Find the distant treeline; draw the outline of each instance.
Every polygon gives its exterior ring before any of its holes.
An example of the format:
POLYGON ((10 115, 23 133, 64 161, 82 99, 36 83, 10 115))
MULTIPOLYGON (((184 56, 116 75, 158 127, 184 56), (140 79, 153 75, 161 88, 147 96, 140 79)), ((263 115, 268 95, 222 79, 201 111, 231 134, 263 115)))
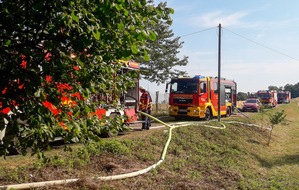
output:
MULTIPOLYGON (((293 85, 294 84, 287 84, 283 87, 272 86, 272 85, 268 87, 268 90, 286 91, 290 91, 291 93, 292 98, 294 98, 299 97, 299 82, 293 85)), ((251 93, 250 92, 244 93, 246 92, 238 92, 237 97, 237 99, 241 101, 246 100, 251 93)), ((266 90, 264 89, 259 89, 262 90, 266 90)))

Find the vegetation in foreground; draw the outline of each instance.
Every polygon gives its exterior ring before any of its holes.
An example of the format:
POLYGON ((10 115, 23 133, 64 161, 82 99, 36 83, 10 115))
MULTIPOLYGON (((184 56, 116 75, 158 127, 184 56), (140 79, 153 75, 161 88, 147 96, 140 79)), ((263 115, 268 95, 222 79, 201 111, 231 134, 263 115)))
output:
MULTIPOLYGON (((165 128, 147 131, 137 131, 115 138, 104 139, 100 142, 85 147, 78 145, 72 145, 73 149, 71 153, 63 152, 61 147, 46 153, 49 159, 35 160, 31 157, 13 156, 0 161, 0 184, 11 184, 75 178, 81 178, 77 182, 70 184, 50 187, 50 189, 103 189, 107 190, 120 189, 295 189, 299 187, 299 163, 298 147, 299 125, 298 110, 299 100, 295 99, 289 105, 282 105, 267 112, 273 113, 284 109, 289 125, 277 125, 273 131, 270 146, 266 145, 270 132, 264 128, 250 127, 240 124, 226 124, 226 130, 220 130, 198 126, 181 127, 173 130, 172 140, 169 147, 165 161, 158 167, 146 174, 122 180, 106 181, 92 180, 93 177, 122 174, 143 169, 157 162, 160 156, 168 135, 165 128)), ((247 123, 251 122, 265 126, 268 126, 266 118, 267 113, 249 114, 252 119, 238 118, 228 118, 232 120, 238 120, 247 123)), ((39 189, 49 189, 45 187, 39 189)))

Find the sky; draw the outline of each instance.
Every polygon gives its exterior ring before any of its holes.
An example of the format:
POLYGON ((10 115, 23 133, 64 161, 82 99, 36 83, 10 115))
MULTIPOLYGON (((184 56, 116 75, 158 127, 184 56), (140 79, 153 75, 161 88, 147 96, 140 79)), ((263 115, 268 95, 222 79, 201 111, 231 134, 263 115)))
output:
MULTIPOLYGON (((175 13, 171 15, 173 22, 171 28, 175 36, 181 37, 179 41, 184 42, 183 47, 179 49, 178 57, 189 56, 187 66, 175 68, 187 72, 189 76, 199 75, 208 76, 218 76, 218 54, 219 24, 221 24, 221 77, 234 80, 238 86, 238 92, 255 92, 259 90, 266 90, 270 86, 274 86, 283 87, 287 84, 295 84, 299 82, 299 9, 299 1, 289 0, 183 0, 168 0, 166 5, 174 9, 175 13)), ((140 84, 145 87, 151 92, 158 91, 164 93, 166 84, 157 85, 141 79, 140 84)))

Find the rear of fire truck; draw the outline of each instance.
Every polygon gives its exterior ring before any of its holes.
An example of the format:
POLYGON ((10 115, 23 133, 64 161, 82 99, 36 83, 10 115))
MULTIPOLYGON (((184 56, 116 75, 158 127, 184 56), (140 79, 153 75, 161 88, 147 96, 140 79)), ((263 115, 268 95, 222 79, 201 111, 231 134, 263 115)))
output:
MULTIPOLYGON (((115 117, 122 117, 123 119, 122 123, 127 126, 138 122, 138 114, 137 112, 139 100, 139 77, 134 78, 130 78, 130 80, 133 80, 131 87, 124 91, 119 94, 112 94, 108 95, 108 94, 104 92, 93 95, 90 101, 94 103, 98 103, 96 110, 96 114, 99 119, 108 118, 112 119, 115 117)), ((135 72, 138 76, 139 63, 132 61, 120 61, 123 65, 117 75, 124 75, 129 74, 135 72)), ((116 136, 124 127, 119 127, 114 130, 107 129, 107 132, 103 131, 104 135, 102 135, 107 137, 116 136)), ((114 89, 109 89, 112 90, 114 89)))

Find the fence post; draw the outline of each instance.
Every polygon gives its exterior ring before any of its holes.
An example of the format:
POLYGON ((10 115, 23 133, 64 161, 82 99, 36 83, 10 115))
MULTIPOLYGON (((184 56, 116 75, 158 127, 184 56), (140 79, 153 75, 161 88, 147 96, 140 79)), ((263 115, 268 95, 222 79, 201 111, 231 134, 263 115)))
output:
POLYGON ((156 112, 158 112, 158 101, 159 91, 156 91, 156 102, 155 100, 156 106, 156 112))

